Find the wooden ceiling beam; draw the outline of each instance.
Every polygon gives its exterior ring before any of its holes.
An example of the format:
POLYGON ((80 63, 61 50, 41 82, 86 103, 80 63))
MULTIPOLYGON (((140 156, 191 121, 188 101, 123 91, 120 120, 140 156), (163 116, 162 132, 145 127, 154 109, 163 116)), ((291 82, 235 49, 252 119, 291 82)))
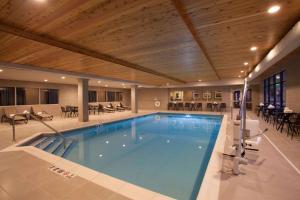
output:
POLYGON ((196 42, 206 58, 208 62, 212 68, 216 75, 219 80, 221 79, 208 54, 206 49, 202 43, 197 31, 188 15, 185 13, 187 13, 183 5, 180 1, 181 0, 172 0, 173 3, 177 11, 187 27, 196 42))
POLYGON ((20 37, 28 39, 34 41, 52 46, 53 46, 66 50, 84 55, 95 58, 112 63, 120 65, 140 71, 148 73, 154 75, 162 77, 181 83, 187 83, 184 81, 176 78, 159 72, 127 61, 102 53, 93 50, 87 49, 77 45, 68 43, 51 38, 48 36, 43 35, 23 30, 19 28, 9 25, 6 24, 0 21, 0 31, 4 32, 20 37))

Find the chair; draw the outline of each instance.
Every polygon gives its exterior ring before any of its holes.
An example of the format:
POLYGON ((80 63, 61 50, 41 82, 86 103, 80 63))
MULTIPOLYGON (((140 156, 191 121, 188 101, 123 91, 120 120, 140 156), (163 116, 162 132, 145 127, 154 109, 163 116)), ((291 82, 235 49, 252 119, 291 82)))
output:
POLYGON ((115 112, 115 110, 112 104, 113 103, 109 103, 108 105, 103 107, 104 111, 107 112, 112 113, 110 112, 115 112))
POLYGON ((190 110, 190 103, 186 102, 184 106, 184 110, 190 110))
POLYGON ((23 114, 19 114, 16 112, 16 108, 14 107, 10 107, 12 108, 5 108, 3 109, 4 113, 3 117, 5 121, 9 122, 12 126, 14 120, 15 123, 16 122, 24 122, 26 125, 28 122, 28 118, 23 114))
POLYGON ((282 113, 281 117, 278 119, 278 123, 279 122, 277 126, 276 127, 277 130, 280 130, 281 134, 282 132, 285 124, 286 125, 287 125, 288 130, 289 129, 290 121, 290 117, 295 113, 282 113))
POLYGON ((116 110, 119 111, 125 111, 125 107, 123 106, 121 102, 116 106, 116 110))
POLYGON ((269 115, 268 107, 266 106, 264 106, 262 112, 262 117, 266 122, 268 119, 268 113, 269 115))
POLYGON ((206 110, 208 111, 212 111, 213 107, 212 109, 212 103, 207 103, 206 110))
POLYGON ((174 108, 174 104, 171 102, 169 102, 167 108, 168 106, 168 110, 173 110, 174 108))
POLYGON ((257 116, 259 117, 261 112, 263 111, 263 106, 259 105, 257 107, 257 116))
POLYGON ((184 110, 184 106, 182 102, 181 102, 177 104, 177 110, 184 110))
POLYGON ((226 112, 226 103, 221 103, 219 107, 220 112, 226 112))
POLYGON ((64 114, 64 117, 66 117, 68 112, 67 111, 65 107, 61 106, 61 118, 64 114))
POLYGON ((68 104, 65 108, 66 113, 67 117, 71 117, 72 113, 72 106, 68 106, 68 104))
POLYGON ((93 110, 95 115, 95 111, 93 106, 92 105, 88 105, 88 111, 90 115, 93 110))
POLYGON ((97 110, 99 116, 100 111, 101 112, 103 113, 104 112, 104 108, 102 104, 99 104, 97 110))
MULTIPOLYGON (((279 109, 275 109, 272 116, 273 126, 274 127, 275 126, 276 127, 279 122, 280 117, 281 118, 283 111, 284 110, 277 108, 279 109)), ((271 121, 270 123, 272 123, 271 121)))
POLYGON ((37 110, 38 108, 31 107, 31 114, 38 118, 38 119, 42 120, 46 119, 53 120, 53 115, 50 114, 45 111, 40 109, 38 110, 37 110))
POLYGON ((291 130, 291 137, 292 140, 295 134, 299 134, 300 124, 300 113, 293 113, 290 117, 288 127, 288 131, 287 135, 289 135, 290 133, 291 130))
POLYGON ((125 109, 126 111, 126 109, 129 110, 130 110, 130 108, 126 106, 125 106, 120 102, 118 106, 125 109))
POLYGON ((71 106, 70 108, 71 112, 70 110, 70 116, 74 115, 73 116, 75 117, 79 115, 78 107, 76 106, 71 106))
POLYGON ((173 103, 173 110, 178 110, 178 103, 174 102, 176 103, 173 103))
POLYGON ((202 103, 197 103, 195 106, 195 110, 200 111, 202 111, 202 103))

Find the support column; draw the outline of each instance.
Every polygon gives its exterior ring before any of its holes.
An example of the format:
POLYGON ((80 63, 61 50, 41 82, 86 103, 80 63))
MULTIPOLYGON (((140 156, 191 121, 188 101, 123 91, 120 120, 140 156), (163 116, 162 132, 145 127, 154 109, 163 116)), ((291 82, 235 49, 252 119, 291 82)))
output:
POLYGON ((137 90, 138 90, 137 85, 132 85, 131 88, 131 109, 132 113, 138 113, 138 105, 137 90))
POLYGON ((90 80, 81 78, 79 79, 78 80, 78 107, 79 121, 81 122, 85 122, 89 121, 88 104, 88 81, 90 80))

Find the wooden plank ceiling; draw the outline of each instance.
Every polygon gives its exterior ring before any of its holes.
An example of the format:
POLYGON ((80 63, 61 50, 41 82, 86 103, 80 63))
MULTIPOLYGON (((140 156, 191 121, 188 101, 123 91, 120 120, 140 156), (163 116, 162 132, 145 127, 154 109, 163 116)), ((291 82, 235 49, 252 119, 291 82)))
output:
POLYGON ((299 19, 300 13, 300 0, 294 0, 246 0, 122 0, 62 0, 58 1, 44 0, 0 0, 0 60, 13 63, 32 65, 32 66, 84 73, 154 85, 159 85, 195 82, 199 80, 214 80, 237 77, 241 70, 250 70, 287 32, 299 19), (276 3, 282 7, 279 13, 272 15, 266 13, 267 8, 276 3), (254 45, 258 47, 258 51, 254 53, 249 51, 249 48, 254 45), (246 61, 251 64, 246 68, 242 65, 246 61))

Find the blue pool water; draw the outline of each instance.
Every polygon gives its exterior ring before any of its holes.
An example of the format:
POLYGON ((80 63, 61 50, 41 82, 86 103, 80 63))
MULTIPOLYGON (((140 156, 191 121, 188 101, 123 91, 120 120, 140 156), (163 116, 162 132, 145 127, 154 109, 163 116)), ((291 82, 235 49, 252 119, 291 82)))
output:
POLYGON ((76 138, 77 142, 73 145, 64 156, 67 159, 106 174, 177 199, 188 200, 195 199, 199 190, 212 151, 217 137, 223 116, 192 115, 178 114, 158 113, 132 119, 107 124, 100 128, 94 127, 76 130, 66 134, 66 137, 76 138))

